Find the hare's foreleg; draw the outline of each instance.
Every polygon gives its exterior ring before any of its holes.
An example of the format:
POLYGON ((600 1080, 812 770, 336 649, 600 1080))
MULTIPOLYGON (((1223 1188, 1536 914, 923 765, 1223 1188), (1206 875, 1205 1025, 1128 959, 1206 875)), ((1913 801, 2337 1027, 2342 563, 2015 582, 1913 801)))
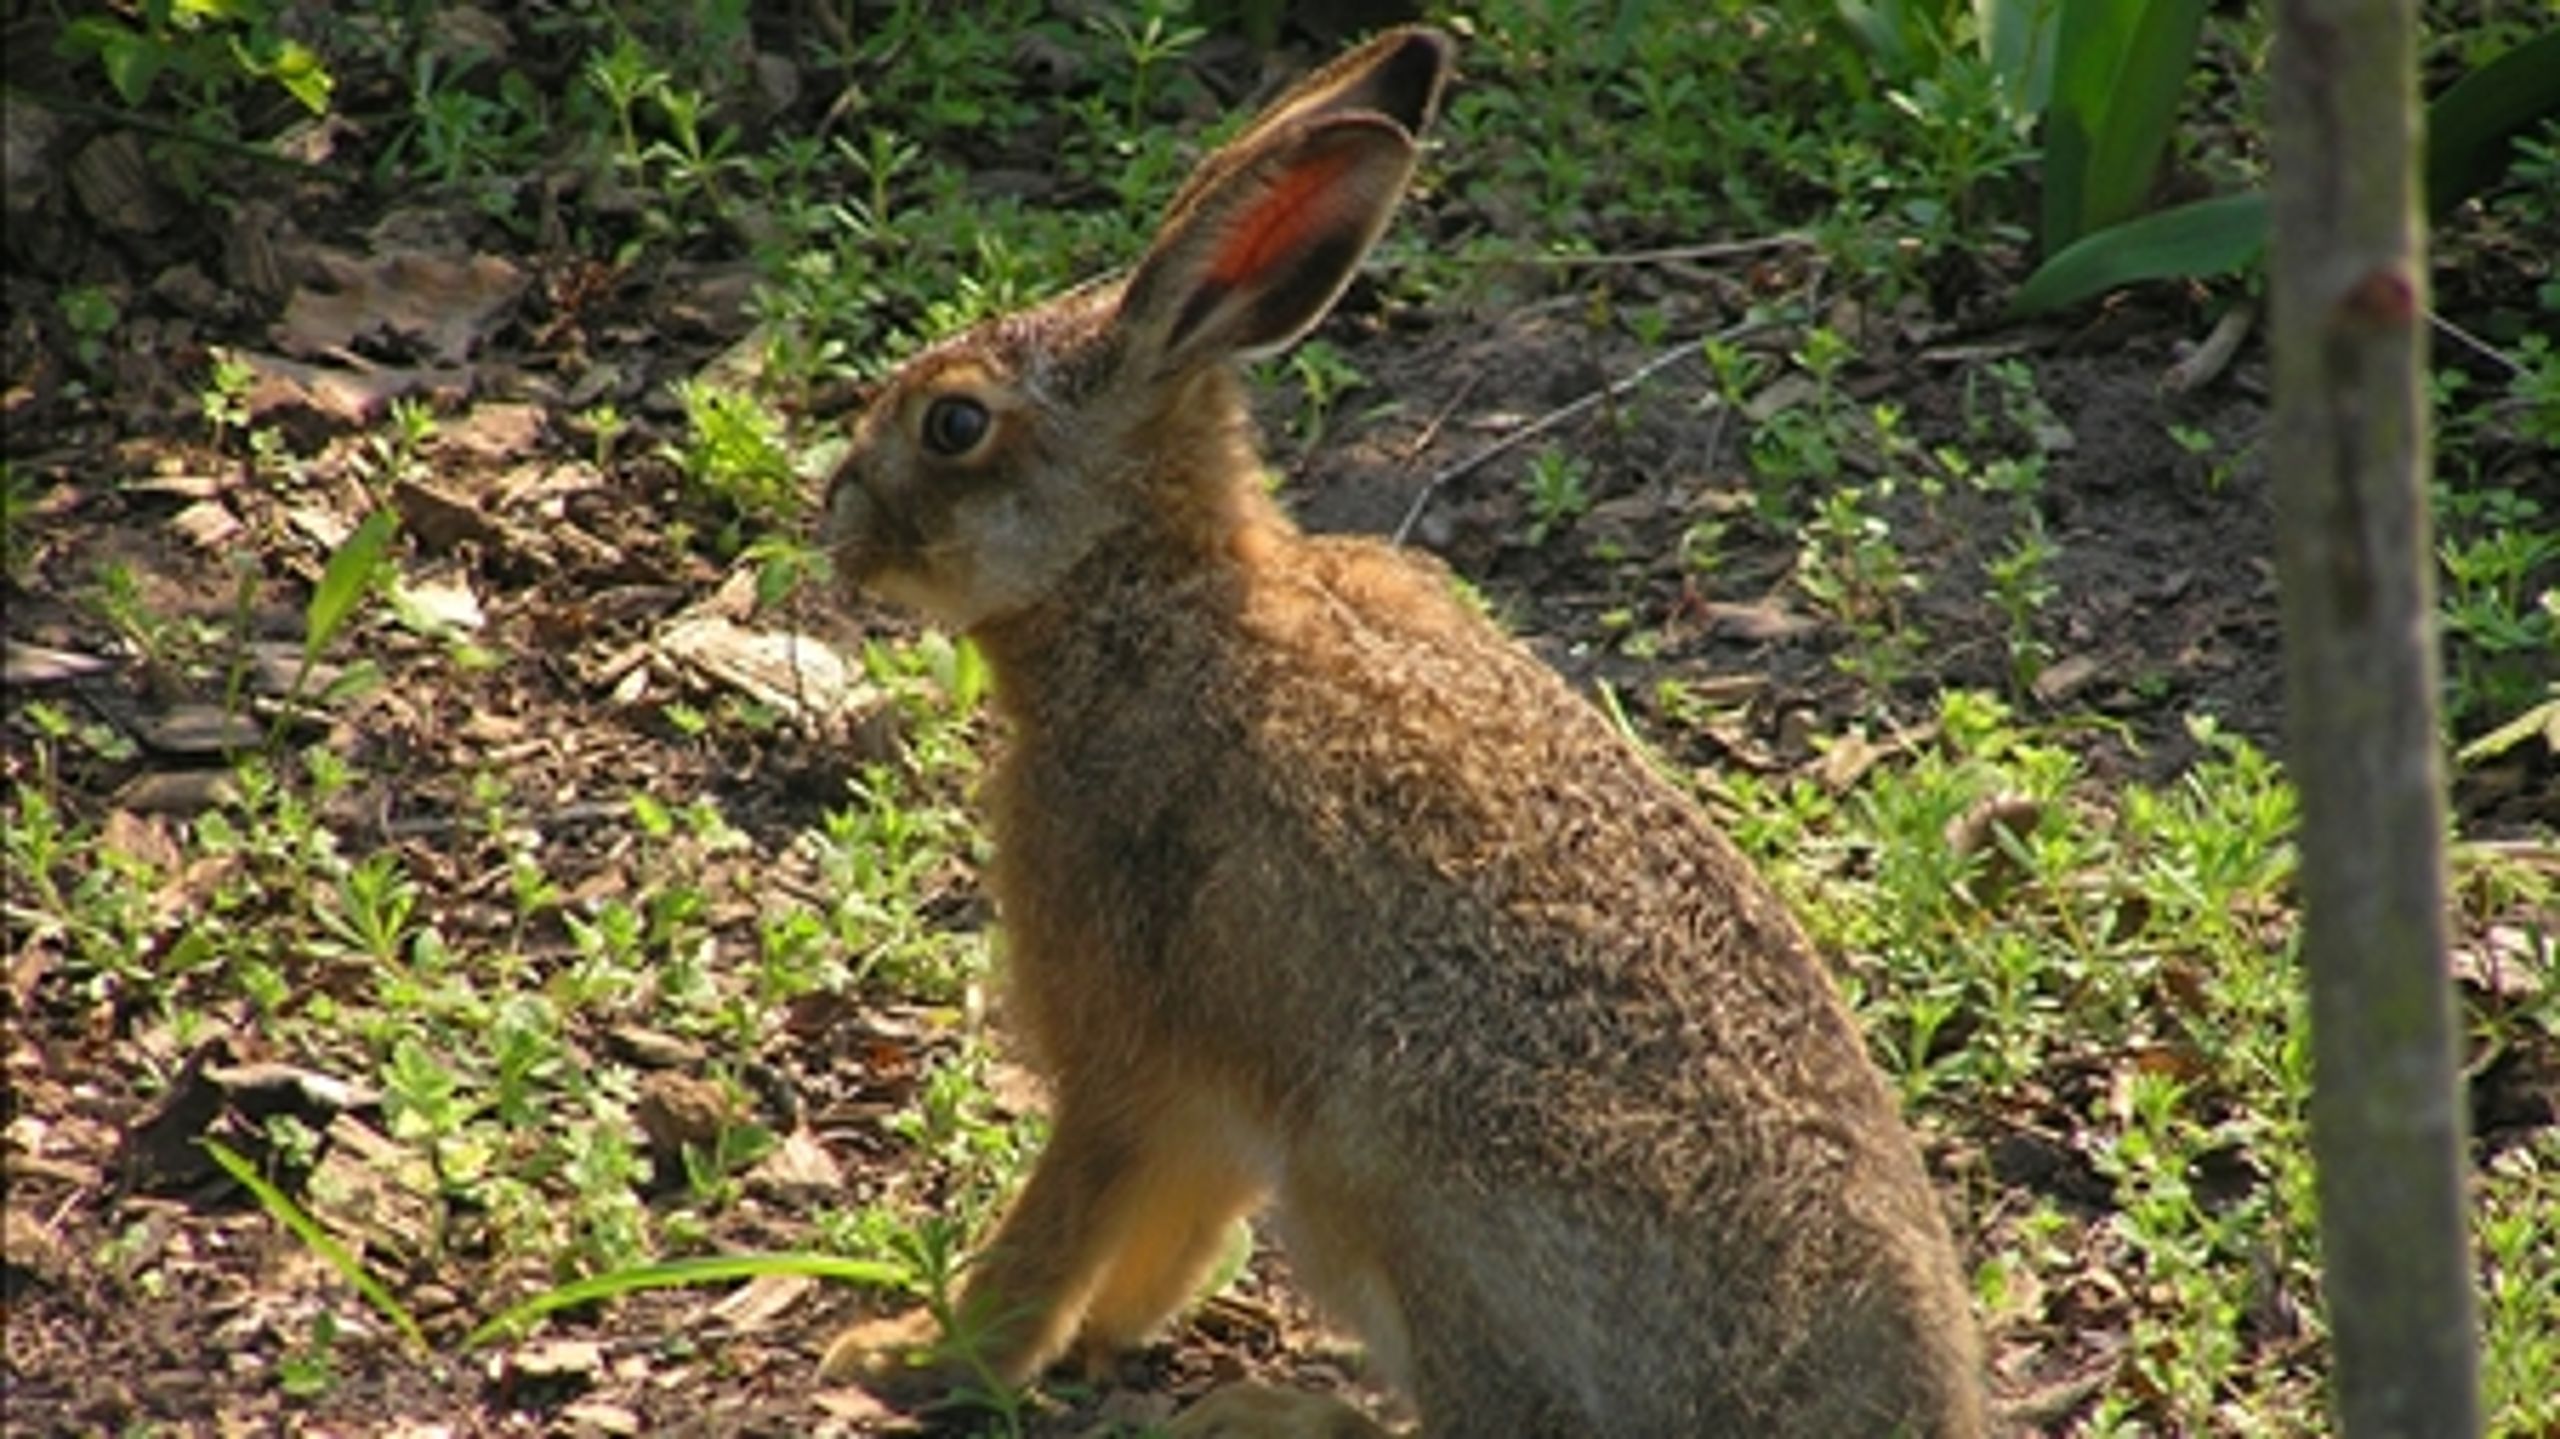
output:
POLYGON ((993 1382, 1017 1386, 1037 1376, 1082 1331, 1089 1362, 1138 1341, 1172 1312, 1215 1262, 1223 1229, 1253 1204, 1259 1188, 1250 1173, 1196 1133, 1122 1094, 1109 1103, 1082 1103, 1062 1094, 1054 1128, 1025 1187, 973 1262, 954 1305, 955 1328, 936 1341, 934 1327, 919 1315, 855 1326, 836 1338, 822 1364, 823 1375, 907 1392, 993 1382))
POLYGON ((1203 1147, 1194 1136, 1168 1134, 1158 1139, 1129 1180, 1124 1235, 1088 1303, 1078 1343, 1088 1368, 1097 1372, 1115 1355, 1146 1340, 1199 1292, 1221 1257, 1230 1228, 1261 1203, 1263 1185, 1216 1148, 1203 1147))

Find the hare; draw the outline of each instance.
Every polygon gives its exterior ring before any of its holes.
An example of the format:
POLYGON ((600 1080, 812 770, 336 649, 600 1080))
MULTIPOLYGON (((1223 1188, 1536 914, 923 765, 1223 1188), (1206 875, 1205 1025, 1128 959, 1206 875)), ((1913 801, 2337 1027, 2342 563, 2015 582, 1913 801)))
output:
MULTIPOLYGON (((1143 1340, 1196 1292, 1232 1223, 1270 1201, 1296 1275, 1356 1334, 1432 1435, 1973 1435, 1983 1432, 1978 1347, 1948 1227, 1896 1108, 1809 941, 1727 838, 1560 678, 1458 598, 1444 569, 1377 541, 1303 535, 1267 496, 1234 360, 1288 344, 1327 312, 1399 203, 1452 58, 1447 36, 1414 27, 1387 32, 1308 78, 1196 169, 1136 269, 929 347, 870 399, 826 498, 822 535, 841 581, 972 635, 990 664, 1008 748, 984 788, 995 851, 988 878, 1006 932, 1009 1020, 1054 1091, 1053 1130, 1031 1176, 963 1278, 972 1364, 925 1372, 1023 1382, 1073 1349, 1095 1360, 1143 1340)), ((1185 1418, 1191 1432, 1378 1432, 1359 1415, 1231 1390, 1185 1418)), ((895 1385, 933 1333, 915 1315, 842 1335, 823 1372, 895 1385)))

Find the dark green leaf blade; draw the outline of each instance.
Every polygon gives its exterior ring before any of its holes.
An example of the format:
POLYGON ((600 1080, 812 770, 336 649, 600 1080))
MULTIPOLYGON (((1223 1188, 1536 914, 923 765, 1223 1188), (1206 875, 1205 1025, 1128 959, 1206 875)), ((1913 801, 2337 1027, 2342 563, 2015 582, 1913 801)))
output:
POLYGON ((2043 264, 2022 286, 2008 308, 2013 317, 2046 312, 2129 283, 2166 277, 2197 277, 2230 273, 2254 263, 2263 250, 2267 231, 2267 197, 2255 192, 2211 199, 2150 214, 2082 238, 2043 264))
POLYGON ((2141 213, 2149 196, 2192 68, 2205 10, 2204 0, 2149 0, 2127 35, 2101 119, 2092 131, 2077 231, 2087 235, 2141 213))
POLYGON ((2428 106, 2426 172, 2430 212, 2440 214, 2495 182, 2508 165, 2513 138, 2546 116, 2560 115, 2560 28, 2526 41, 2456 81, 2428 106))

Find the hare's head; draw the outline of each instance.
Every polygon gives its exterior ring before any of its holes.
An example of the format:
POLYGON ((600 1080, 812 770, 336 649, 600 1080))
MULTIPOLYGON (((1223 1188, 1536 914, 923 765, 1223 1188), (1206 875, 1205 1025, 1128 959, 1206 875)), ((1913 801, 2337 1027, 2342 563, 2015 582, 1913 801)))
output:
POLYGON ((1230 361, 1279 348, 1311 328, 1339 296, 1400 199, 1448 68, 1451 44, 1440 32, 1416 28, 1389 32, 1312 75, 1201 164, 1178 193, 1145 258, 1123 278, 1091 284, 1032 309, 993 320, 920 353, 886 383, 857 422, 851 450, 828 490, 822 534, 843 580, 963 629, 1037 604, 1107 535, 1153 525, 1175 542, 1212 544, 1257 491, 1258 477, 1230 361))

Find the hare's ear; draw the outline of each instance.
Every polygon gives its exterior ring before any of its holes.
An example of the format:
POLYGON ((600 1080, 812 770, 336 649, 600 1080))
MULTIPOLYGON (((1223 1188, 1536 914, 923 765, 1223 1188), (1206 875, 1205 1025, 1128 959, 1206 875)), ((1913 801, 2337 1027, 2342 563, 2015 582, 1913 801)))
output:
POLYGON ((1257 138, 1247 150, 1223 150, 1171 216, 1124 289, 1118 321, 1138 365, 1159 376, 1218 360, 1276 349, 1310 329, 1333 304, 1390 218, 1415 165, 1415 143, 1407 129, 1382 114, 1355 112, 1298 120, 1257 138))
POLYGON ((1449 36, 1425 26, 1388 31, 1306 77, 1265 110, 1243 133, 1203 161, 1177 193, 1156 241, 1125 289, 1119 321, 1141 357, 1158 375, 1220 358, 1278 348, 1313 326, 1333 303, 1389 219, 1414 167, 1415 139, 1435 112, 1454 51, 1449 36))
MULTIPOLYGON (((1415 137, 1421 135, 1434 116, 1452 61, 1455 45, 1443 31, 1417 26, 1388 30, 1307 75, 1276 99, 1224 148, 1222 156, 1246 152, 1287 123, 1325 115, 1369 112, 1390 118, 1415 137)), ((1180 190, 1171 208, 1178 213, 1215 177, 1218 157, 1213 156, 1180 190)))

